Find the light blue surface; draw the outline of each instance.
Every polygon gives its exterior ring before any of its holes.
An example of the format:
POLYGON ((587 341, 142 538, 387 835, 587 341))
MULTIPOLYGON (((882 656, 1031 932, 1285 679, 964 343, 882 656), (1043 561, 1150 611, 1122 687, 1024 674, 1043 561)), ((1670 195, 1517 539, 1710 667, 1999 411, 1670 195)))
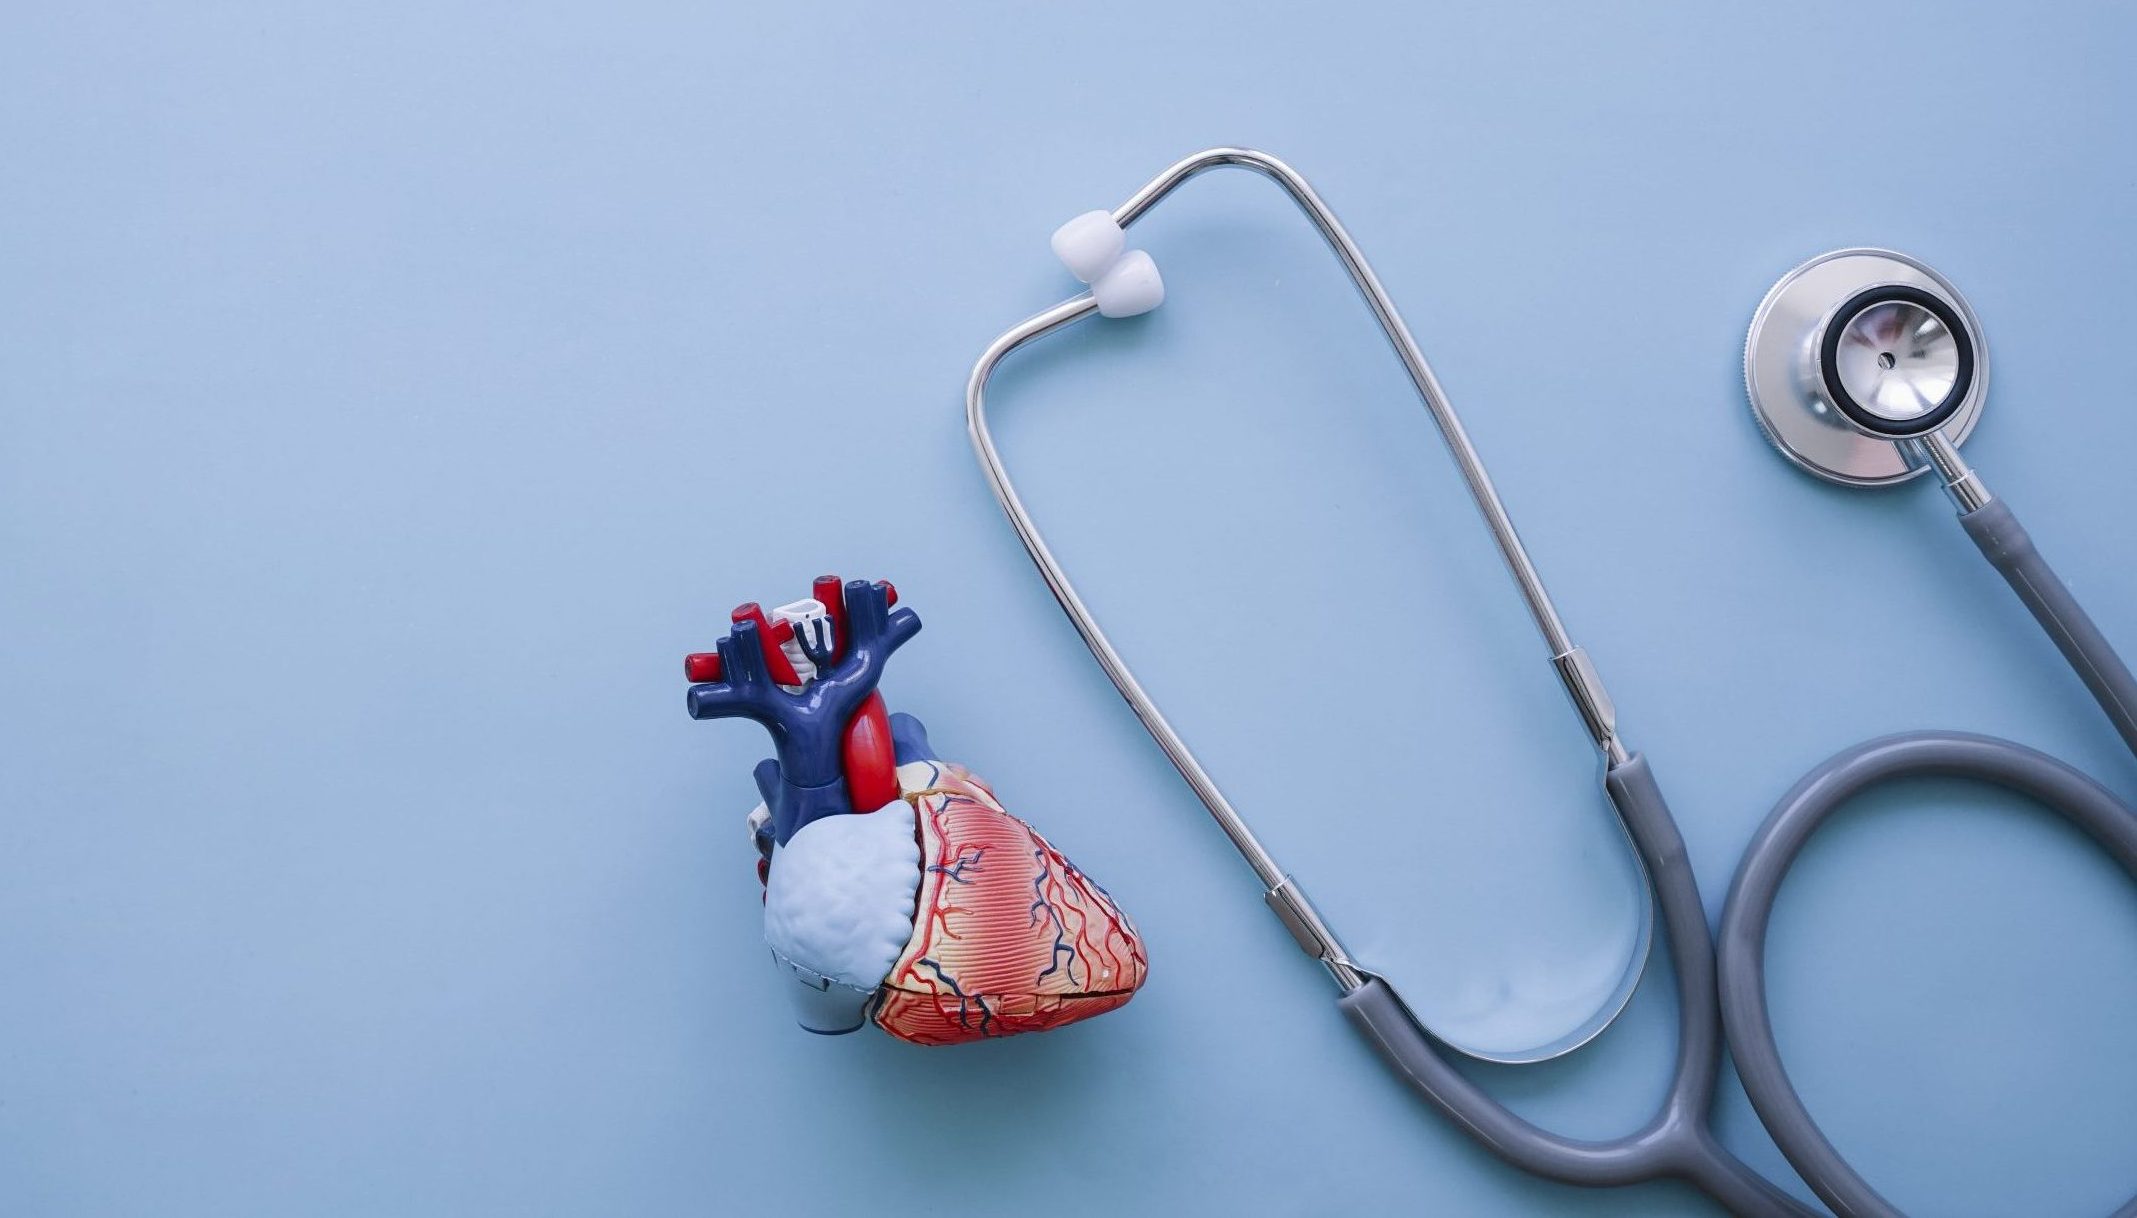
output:
MULTIPOLYGON (((1928 259, 1970 295, 1995 353, 1993 404, 1968 451, 2123 647, 2137 648, 2127 389, 2136 20, 2128 6, 1327 7, 1281 14, 1204 5, 655 7, 53 6, 0 24, 0 1200, 6 1215, 1099 1212, 1710 1214, 1676 1185, 1587 1195, 1505 1170, 1382 1073, 1046 596, 973 469, 958 415, 969 361, 1000 328, 1066 293, 1045 235, 1205 144, 1263 145, 1311 175, 1372 255, 1468 422, 1554 591, 1672 797, 1712 907, 1765 809, 1805 767, 1862 736, 1920 725, 1995 731, 2050 749, 2130 793, 2131 760, 1929 488, 1850 494, 1794 473, 1760 441, 1742 403, 1738 343, 1758 296, 1795 261, 1839 244, 1884 243, 1928 259), (928 624, 885 688, 1113 890, 1150 939, 1153 980, 1127 1010, 1061 1034, 938 1052, 795 1031, 766 967, 742 822, 760 738, 684 719, 677 657, 714 639, 734 601, 787 598, 820 571, 892 577, 928 624)), ((1579 860, 1533 852, 1601 811, 1584 745, 1430 428, 1333 263, 1267 184, 1239 175, 1198 182, 1135 231, 1167 271, 1173 298, 1154 318, 1059 337, 1004 374, 998 432, 1065 561, 1237 803, 1310 880, 1362 956, 1578 915, 1579 860), (1466 918, 1404 916, 1456 893, 1466 918)), ((1870 800, 1815 841, 1786 892, 1771 943, 1776 1028, 1808 1106, 1878 1188, 1919 1214, 2095 1215, 2137 1189, 2137 889, 2071 830, 1982 790, 1936 786, 1870 800)), ((1525 1113, 1595 1135, 1627 1127, 1659 1096, 1675 1029, 1659 967, 1616 1029, 1571 1061, 1478 1074, 1525 1113)), ((1724 1139, 1769 1173, 1786 1169, 1733 1089, 1719 1107, 1724 1139)))

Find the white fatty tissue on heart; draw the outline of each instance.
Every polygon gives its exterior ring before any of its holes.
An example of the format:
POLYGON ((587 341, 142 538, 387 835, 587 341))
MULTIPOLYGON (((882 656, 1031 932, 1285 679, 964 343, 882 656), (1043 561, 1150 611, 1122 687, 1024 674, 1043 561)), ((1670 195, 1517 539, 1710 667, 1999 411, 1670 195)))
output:
POLYGON ((921 872, 915 809, 900 799, 872 813, 827 816, 806 825, 772 856, 764 906, 766 940, 780 966, 793 982, 788 988, 801 1024, 812 1031, 835 1033, 856 1030, 866 1021, 866 1005, 910 940, 921 872))

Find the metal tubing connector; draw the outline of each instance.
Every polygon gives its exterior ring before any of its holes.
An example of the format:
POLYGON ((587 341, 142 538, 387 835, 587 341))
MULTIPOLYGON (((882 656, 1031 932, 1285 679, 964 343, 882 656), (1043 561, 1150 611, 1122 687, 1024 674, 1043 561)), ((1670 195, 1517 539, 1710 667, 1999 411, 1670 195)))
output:
POLYGON ((1349 993, 1364 985, 1364 975, 1349 958, 1346 951, 1305 895, 1295 879, 1287 874, 1280 883, 1265 893, 1265 900, 1305 953, 1321 961, 1345 992, 1349 993))

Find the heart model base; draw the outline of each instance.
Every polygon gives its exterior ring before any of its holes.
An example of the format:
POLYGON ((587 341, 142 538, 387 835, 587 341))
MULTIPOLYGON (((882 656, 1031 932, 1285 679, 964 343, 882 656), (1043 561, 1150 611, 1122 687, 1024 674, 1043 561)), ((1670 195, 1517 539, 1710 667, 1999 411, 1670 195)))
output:
POLYGON ((811 597, 766 613, 754 602, 734 610, 732 631, 713 651, 686 658, 693 718, 751 718, 770 730, 777 753, 754 771, 763 802, 749 817, 765 894, 765 935, 803 1027, 826 1034, 854 1031, 871 1019, 893 1036, 918 1044, 948 1044, 1057 1027, 1125 1005, 1148 973, 1140 935, 1112 898, 1029 825, 1007 812, 987 785, 962 767, 937 758, 918 719, 888 712, 876 687, 886 660, 921 628, 889 584, 817 579, 811 597))

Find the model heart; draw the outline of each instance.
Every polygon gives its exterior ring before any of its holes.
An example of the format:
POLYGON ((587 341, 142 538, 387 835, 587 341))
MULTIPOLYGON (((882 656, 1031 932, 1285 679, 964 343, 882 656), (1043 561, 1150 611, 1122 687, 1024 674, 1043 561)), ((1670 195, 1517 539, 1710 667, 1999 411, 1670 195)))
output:
POLYGON ((921 623, 889 584, 817 579, 812 597, 766 613, 756 604, 741 605, 717 651, 687 657, 690 714, 696 718, 750 717, 770 730, 777 754, 754 771, 763 802, 749 819, 765 893, 765 934, 804 1028, 827 1033, 854 1031, 871 1019, 893 1035, 918 1044, 946 1044, 1056 1027, 1124 1005, 1147 975, 1146 957, 1138 933, 1112 899, 1030 826, 1006 811, 988 786, 962 767, 937 758, 918 719, 888 712, 876 687, 888 657, 918 632, 921 623))

